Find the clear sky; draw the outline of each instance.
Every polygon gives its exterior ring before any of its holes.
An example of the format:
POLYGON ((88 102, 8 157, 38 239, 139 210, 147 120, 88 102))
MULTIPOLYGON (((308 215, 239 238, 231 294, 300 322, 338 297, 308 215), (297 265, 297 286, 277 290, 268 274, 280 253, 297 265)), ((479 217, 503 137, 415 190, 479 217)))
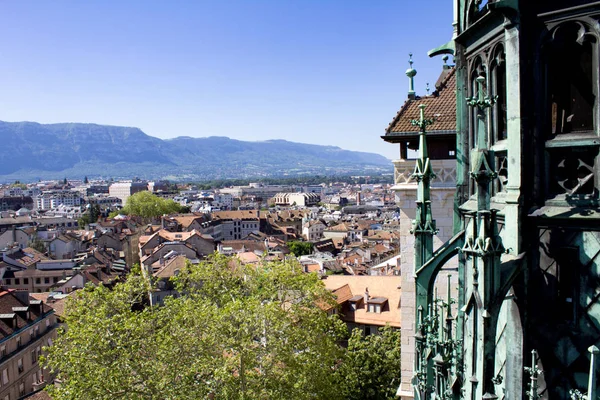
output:
POLYGON ((426 81, 434 84, 441 70, 442 59, 427 57, 426 52, 450 40, 452 31, 452 0, 413 1, 403 0, 192 0, 155 1, 147 0, 51 1, 30 0, 0 2, 0 119, 8 121, 65 122, 85 122, 139 127, 147 134, 162 138, 181 136, 224 136, 244 140, 283 139, 307 143, 336 145, 346 149, 376 152, 397 159, 398 146, 383 142, 379 137, 405 100, 408 84, 405 71, 408 67, 408 52, 414 52, 417 94, 424 94, 426 81))

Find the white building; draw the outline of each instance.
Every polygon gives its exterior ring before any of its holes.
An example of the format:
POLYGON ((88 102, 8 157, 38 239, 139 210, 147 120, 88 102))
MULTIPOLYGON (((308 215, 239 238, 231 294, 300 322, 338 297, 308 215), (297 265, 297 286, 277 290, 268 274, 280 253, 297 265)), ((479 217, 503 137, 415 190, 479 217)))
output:
POLYGON ((132 195, 138 192, 148 190, 148 183, 144 181, 123 181, 121 182, 116 182, 110 185, 109 190, 109 196, 119 198, 121 201, 121 203, 124 207, 128 198, 132 195))
POLYGON ((308 207, 313 206, 319 203, 321 198, 319 194, 315 193, 277 193, 274 197, 274 201, 275 205, 286 206, 292 206, 294 205, 302 207, 308 207))
POLYGON ((82 204, 80 195, 78 192, 68 191, 44 191, 39 195, 34 197, 34 206, 36 210, 40 210, 44 211, 59 207, 60 205, 64 205, 70 207, 80 206, 82 204))

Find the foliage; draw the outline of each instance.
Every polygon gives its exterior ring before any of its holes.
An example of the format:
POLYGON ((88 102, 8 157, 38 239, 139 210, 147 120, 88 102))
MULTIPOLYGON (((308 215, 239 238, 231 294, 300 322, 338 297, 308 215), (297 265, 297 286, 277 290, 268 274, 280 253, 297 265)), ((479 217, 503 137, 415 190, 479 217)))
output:
POLYGON ((313 252, 313 243, 309 242, 297 241, 291 241, 287 243, 287 245, 290 251, 297 257, 310 254, 313 252))
POLYGON ((115 211, 109 215, 114 216, 118 214, 137 216, 144 218, 151 218, 160 216, 166 214, 178 213, 182 211, 182 207, 174 201, 169 199, 164 199, 153 194, 147 191, 141 191, 130 196, 127 200, 125 207, 119 211, 115 211))
POLYGON ((24 189, 22 190, 27 189, 27 185, 23 183, 22 183, 18 180, 17 180, 12 184, 9 186, 12 188, 18 188, 24 189))
POLYGON ((44 253, 46 252, 46 247, 44 243, 39 237, 35 236, 28 244, 29 247, 39 252, 44 253))
POLYGON ((138 308, 149 288, 142 275, 130 275, 126 282, 118 285, 111 291, 103 287, 85 289, 68 300, 66 318, 68 329, 61 331, 42 362, 57 373, 62 385, 47 388, 55 399, 201 399, 208 398, 223 399, 342 399, 342 383, 334 370, 343 353, 337 343, 346 329, 336 315, 330 316, 315 304, 334 304, 332 296, 314 274, 303 274, 298 264, 276 262, 252 267, 237 265, 232 259, 216 255, 198 265, 188 265, 174 280, 177 288, 184 296, 166 299, 163 307, 138 308))
POLYGON ((400 330, 387 326, 380 329, 378 335, 364 335, 361 329, 355 328, 349 340, 345 359, 339 368, 338 373, 345 383, 343 390, 344 398, 351 400, 372 400, 396 399, 395 394, 400 381, 400 355, 401 335, 400 330))
POLYGON ((78 220, 78 225, 79 229, 85 229, 85 226, 90 223, 90 216, 87 212, 83 214, 82 215, 78 220))
POLYGON ((80 229, 84 229, 87 224, 92 223, 96 223, 101 215, 101 209, 99 205, 95 204, 91 204, 88 210, 84 213, 82 215, 78 220, 78 225, 80 229))

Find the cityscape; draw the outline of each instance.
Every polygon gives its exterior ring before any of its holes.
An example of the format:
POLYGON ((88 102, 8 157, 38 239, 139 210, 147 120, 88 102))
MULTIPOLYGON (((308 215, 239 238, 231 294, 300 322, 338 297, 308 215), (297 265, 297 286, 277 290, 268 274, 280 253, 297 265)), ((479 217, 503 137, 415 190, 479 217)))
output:
MULTIPOLYGON (((66 48, 86 42, 100 54, 111 46, 106 59, 68 76, 53 75, 65 90, 56 92, 54 112, 43 96, 30 102, 28 122, 0 122, 0 297, 0 399, 204 399, 597 400, 600 345, 600 187, 599 171, 600 3, 587 0, 437 0, 432 4, 361 3, 233 2, 229 4, 190 3, 179 8, 158 3, 125 4, 115 16, 116 4, 81 4, 78 9, 44 8, 33 10, 29 21, 49 29, 47 39, 29 33, 0 49, 23 55, 53 37, 62 40, 47 65, 50 77, 66 48), (102 76, 112 70, 110 79, 91 82, 89 99, 73 89, 88 72, 102 76), (382 67, 367 55, 396 53, 382 67), (416 14, 430 12, 432 24, 415 25, 416 14), (68 24, 45 25, 44 13, 68 24), (97 108, 105 85, 112 99, 97 108), (142 59, 156 62, 130 74, 142 59), (113 21, 118 32, 107 31, 102 18, 113 21), (70 110, 81 124, 62 118, 70 110), (119 53, 122 70, 109 61, 119 53), (130 127, 132 114, 143 128, 130 127), (165 59, 150 57, 161 48, 165 59), (228 98, 231 83, 240 90, 228 98)), ((0 98, 9 120, 19 120, 24 106, 0 98)), ((12 30, 27 6, 5 4, 5 11, 16 18, 1 29, 12 30)))

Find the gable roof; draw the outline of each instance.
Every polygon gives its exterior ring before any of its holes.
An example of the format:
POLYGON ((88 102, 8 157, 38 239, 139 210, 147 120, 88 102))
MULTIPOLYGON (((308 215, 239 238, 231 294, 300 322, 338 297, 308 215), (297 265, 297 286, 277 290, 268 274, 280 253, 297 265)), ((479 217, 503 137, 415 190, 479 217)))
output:
POLYGON ((400 316, 400 312, 401 288, 400 290, 401 278, 398 276, 370 276, 366 275, 362 276, 350 275, 331 275, 323 279, 326 288, 335 292, 342 293, 337 295, 339 300, 340 296, 348 297, 348 300, 364 295, 367 290, 371 297, 368 303, 382 303, 386 300, 389 307, 379 312, 370 312, 363 306, 354 311, 346 309, 342 311, 344 321, 359 324, 383 326, 389 323, 392 327, 400 327, 401 323, 400 316), (350 290, 349 294, 343 286, 348 286, 350 290))
POLYGON ((403 105, 387 128, 385 134, 382 138, 387 141, 394 142, 394 137, 401 136, 413 136, 417 135, 419 131, 419 127, 411 125, 411 120, 418 119, 420 114, 419 105, 423 104, 426 106, 425 111, 427 118, 435 118, 435 122, 428 129, 429 134, 456 134, 456 97, 455 93, 456 85, 456 79, 455 68, 448 68, 443 70, 441 75, 436 84, 436 91, 430 95, 407 100, 403 105))

